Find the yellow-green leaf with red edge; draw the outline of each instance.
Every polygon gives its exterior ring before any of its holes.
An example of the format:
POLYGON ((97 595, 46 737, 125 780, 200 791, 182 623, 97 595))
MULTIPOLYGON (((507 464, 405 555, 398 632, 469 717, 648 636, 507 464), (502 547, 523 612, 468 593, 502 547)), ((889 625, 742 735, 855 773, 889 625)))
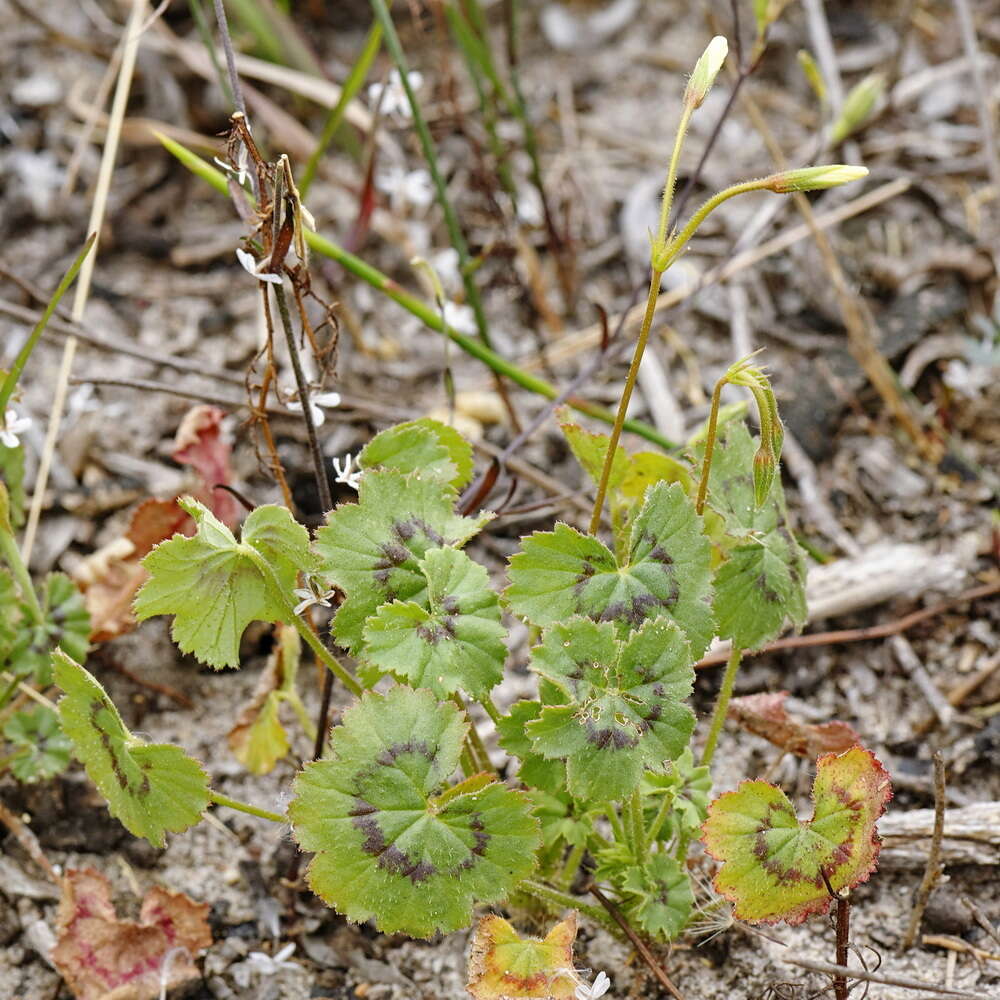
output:
POLYGON ((510 923, 497 915, 489 915, 481 919, 473 936, 468 965, 468 992, 477 1000, 528 1000, 563 1000, 573 997, 577 981, 573 971, 573 946, 577 930, 577 919, 574 911, 569 916, 555 925, 543 939, 521 938, 510 923))
POLYGON ((736 790, 720 796, 710 806, 702 831, 708 854, 723 863, 714 880, 715 889, 735 904, 734 916, 752 923, 801 922, 811 915, 826 913, 832 900, 826 883, 836 893, 864 882, 876 867, 880 844, 875 826, 892 794, 889 776, 875 755, 857 745, 843 753, 820 756, 813 788, 814 814, 809 820, 799 820, 784 791, 763 781, 744 781, 736 790))

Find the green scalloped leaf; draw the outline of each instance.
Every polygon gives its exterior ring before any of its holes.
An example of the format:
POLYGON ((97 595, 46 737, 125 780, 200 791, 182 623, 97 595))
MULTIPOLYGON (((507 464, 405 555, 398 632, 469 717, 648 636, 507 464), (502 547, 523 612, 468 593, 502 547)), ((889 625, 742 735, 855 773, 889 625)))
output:
POLYGON ((3 736, 17 748, 10 760, 11 771, 20 782, 29 783, 50 779, 65 770, 69 763, 72 744, 62 731, 58 715, 51 709, 45 706, 37 705, 30 709, 17 712, 6 721, 3 730, 3 736))
POLYGON ((12 529, 18 530, 25 522, 26 497, 24 486, 24 449, 22 445, 12 448, 0 443, 0 478, 6 486, 9 499, 9 517, 12 529))
POLYGON ((669 940, 676 938, 686 925, 692 911, 694 900, 689 878, 686 871, 669 855, 661 852, 652 855, 644 865, 628 867, 618 885, 627 898, 627 915, 638 923, 647 934, 669 940))
POLYGON ((543 706, 538 700, 523 700, 511 706, 507 715, 500 718, 496 725, 500 746, 509 754, 518 758, 521 763, 516 776, 526 786, 556 795, 566 788, 566 766, 563 760, 548 760, 534 750, 525 726, 539 717, 543 706))
POLYGON ((380 931, 423 937, 468 926, 474 903, 496 903, 504 899, 534 868, 534 854, 539 844, 538 827, 524 795, 478 775, 456 787, 444 788, 457 766, 467 727, 464 717, 452 703, 439 703, 430 691, 398 687, 383 695, 367 693, 349 709, 331 733, 329 758, 308 764, 295 780, 295 797, 289 808, 295 837, 304 850, 316 852, 306 875, 314 892, 354 923, 373 919, 380 931))
POLYGON ((506 597, 513 611, 537 625, 547 625, 579 614, 600 622, 614 622, 622 634, 640 627, 645 621, 666 616, 685 632, 695 657, 702 655, 715 632, 711 606, 711 545, 702 532, 701 519, 679 484, 660 484, 650 487, 643 504, 631 524, 628 548, 620 562, 599 540, 558 522, 552 532, 537 532, 522 541, 522 550, 511 557, 506 597))
POLYGON ((813 791, 814 812, 811 820, 801 821, 782 790, 763 781, 745 781, 734 791, 722 795, 711 804, 702 832, 707 851, 723 864, 715 878, 715 889, 735 904, 735 917, 752 922, 799 924, 810 915, 826 913, 831 903, 823 873, 836 893, 864 882, 876 867, 880 844, 875 825, 892 795, 889 775, 873 754, 857 745, 841 754, 827 754, 818 759, 813 791))
POLYGON ((356 652, 361 646, 365 621, 382 605, 396 600, 413 602, 426 608, 427 583, 419 564, 430 549, 461 546, 493 516, 485 512, 474 518, 459 516, 454 511, 454 496, 437 481, 388 470, 365 473, 360 484, 358 502, 340 505, 328 515, 328 523, 317 532, 316 549, 321 561, 318 571, 330 586, 339 587, 347 596, 335 618, 334 631, 339 643, 356 652))
POLYGON ((417 472, 421 477, 436 479, 446 484, 458 491, 471 480, 474 468, 472 446, 453 428, 430 418, 422 418, 394 426, 378 434, 367 444, 358 457, 358 466, 363 469, 392 469, 405 474, 417 472))
POLYGON ((716 570, 714 612, 719 625, 719 635, 745 650, 754 650, 779 635, 787 618, 798 628, 807 616, 804 585, 806 573, 802 552, 788 528, 784 497, 779 476, 775 476, 766 500, 757 508, 753 478, 753 467, 756 445, 742 421, 733 421, 724 427, 715 450, 709 478, 708 504, 723 520, 725 534, 721 539, 725 560, 716 570))
POLYGON ((694 714, 683 702, 692 691, 694 676, 690 648, 679 628, 663 618, 648 622, 625 642, 616 639, 613 626, 579 618, 549 628, 541 645, 532 650, 531 669, 562 690, 570 704, 545 706, 537 719, 526 726, 534 750, 548 759, 565 759, 569 792, 586 801, 622 800, 635 791, 646 768, 660 772, 686 748, 694 726, 694 714))
POLYGON ((178 534, 156 546, 141 562, 150 575, 135 599, 134 610, 139 622, 159 614, 175 615, 170 634, 181 650, 216 668, 239 666, 239 642, 251 621, 292 622, 290 602, 278 600, 254 559, 262 556, 281 591, 290 596, 300 571, 309 572, 314 564, 306 529, 295 521, 286 508, 273 505, 257 507, 244 522, 241 541, 203 505, 188 497, 177 502, 194 519, 198 530, 192 538, 178 534))
POLYGON ((712 782, 709 766, 695 766, 692 750, 689 745, 673 763, 668 773, 663 776, 646 771, 640 789, 646 807, 646 821, 651 824, 659 810, 663 796, 669 796, 671 802, 669 814, 658 832, 656 839, 665 843, 682 838, 690 838, 697 835, 706 817, 712 782))
POLYGON ((51 683, 51 653, 58 648, 75 659, 82 660, 89 649, 90 619, 81 593, 71 579, 63 573, 50 573, 44 581, 40 602, 45 618, 41 625, 32 624, 31 614, 25 602, 20 600, 20 621, 9 654, 11 669, 19 677, 32 676, 37 685, 46 686, 51 683))
POLYGON ((426 608, 414 602, 395 602, 383 605, 365 623, 363 655, 380 669, 414 685, 428 687, 440 698, 462 689, 477 699, 485 697, 502 679, 507 650, 503 640, 507 632, 500 622, 499 599, 490 586, 487 571, 458 549, 430 549, 418 565, 427 582, 426 608))
POLYGON ((164 845, 166 831, 180 832, 197 823, 209 802, 207 776, 200 764, 174 745, 146 743, 128 731, 114 705, 102 687, 84 668, 62 653, 54 653, 53 660, 55 681, 64 693, 57 706, 64 732, 73 743, 75 756, 83 763, 89 776, 108 803, 109 810, 134 836, 143 837, 159 848, 164 845))

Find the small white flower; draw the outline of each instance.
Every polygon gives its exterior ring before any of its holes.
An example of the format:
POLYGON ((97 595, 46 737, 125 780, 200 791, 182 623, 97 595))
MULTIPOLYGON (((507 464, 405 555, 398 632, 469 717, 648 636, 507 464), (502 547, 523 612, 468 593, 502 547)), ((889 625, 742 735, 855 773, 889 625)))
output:
POLYGON ((0 427, 0 442, 7 448, 17 448, 19 444, 19 435, 31 426, 32 420, 27 417, 19 417, 13 408, 8 408, 5 414, 2 427, 0 427))
POLYGON ((590 986, 583 984, 579 986, 575 989, 575 994, 576 1000, 597 1000, 608 992, 610 986, 610 982, 609 978, 605 972, 601 971, 590 986))
POLYGON ((245 961, 262 976, 271 976, 286 968, 297 968, 297 964, 288 960, 295 950, 296 944, 293 942, 286 945, 272 956, 260 951, 252 951, 245 961))
POLYGON ((271 273, 261 273, 256 269, 260 266, 251 254, 241 248, 236 248, 236 255, 241 265, 245 270, 259 281, 277 284, 281 284, 282 278, 280 275, 271 273))
MULTIPOLYGON (((310 396, 310 410, 314 426, 318 427, 324 425, 326 417, 324 409, 337 407, 341 401, 341 395, 336 392, 328 392, 310 396)), ((286 399, 285 405, 287 409, 293 412, 303 412, 302 402, 296 398, 286 399)))
POLYGON ((358 469, 351 471, 353 458, 351 453, 347 453, 342 464, 340 458, 334 457, 333 462, 334 470, 336 473, 336 482, 342 483, 357 491, 359 487, 362 474, 362 470, 358 469))
MULTIPOLYGON (((398 70, 394 69, 389 74, 388 81, 384 84, 380 82, 371 84, 368 89, 368 96, 369 102, 373 107, 378 106, 381 99, 381 110, 384 115, 408 119, 412 117, 412 111, 398 70)), ((423 83, 423 75, 417 71, 409 71, 407 78, 411 89, 415 92, 421 88, 423 83)))
POLYGON ((474 311, 470 306, 450 301, 444 302, 443 315, 445 324, 459 333, 469 336, 475 335, 478 330, 474 311))
POLYGON ((297 615, 301 614, 306 608, 314 606, 331 607, 331 600, 334 594, 333 590, 328 591, 323 593, 319 593, 310 587, 308 588, 294 588, 293 594, 300 599, 293 612, 297 615))

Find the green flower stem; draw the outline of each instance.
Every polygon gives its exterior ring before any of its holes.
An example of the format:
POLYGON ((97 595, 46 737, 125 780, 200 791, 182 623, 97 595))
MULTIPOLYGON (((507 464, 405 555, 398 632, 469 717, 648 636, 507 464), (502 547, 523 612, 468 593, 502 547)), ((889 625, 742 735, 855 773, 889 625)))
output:
POLYGON ((579 898, 569 893, 555 889, 543 883, 532 880, 525 880, 519 884, 518 891, 532 896, 544 903, 557 912, 568 909, 576 910, 593 920, 618 931, 613 921, 602 908, 582 902, 579 898))
POLYGON ((739 183, 723 190, 710 198, 698 209, 680 232, 662 247, 658 246, 654 247, 654 267, 665 271, 679 255, 681 251, 710 213, 726 201, 741 194, 761 190, 774 190, 774 177, 767 177, 739 183))
POLYGON ((645 836, 648 844, 651 845, 655 843, 664 824, 673 807, 674 801, 674 796, 669 794, 664 794, 659 808, 645 836))
POLYGON ((572 883, 577 873, 584 854, 586 850, 586 845, 584 842, 573 847, 567 857, 561 873, 558 879, 559 888, 563 890, 568 890, 572 883))
POLYGON ((691 116, 695 109, 692 104, 686 103, 683 109, 677 132, 669 166, 667 180, 665 184, 661 204, 661 210, 656 242, 653 246, 665 248, 667 240, 667 231, 676 183, 676 177, 680 153, 687 131, 691 116))
POLYGON ((704 457, 696 502, 696 511, 700 516, 703 512, 706 500, 710 469, 716 439, 718 418, 722 388, 726 383, 725 378, 718 380, 712 395, 710 416, 706 433, 704 457))
POLYGON ((733 690, 735 679, 741 661, 742 649, 734 648, 729 658, 713 713, 710 729, 702 757, 701 765, 706 766, 710 765, 722 729, 733 690))
POLYGON ((0 555, 7 563, 35 625, 43 625, 45 621, 45 614, 34 588, 28 570, 24 563, 8 523, 0 523, 0 555))
POLYGON ((611 825, 616 842, 620 844, 627 844, 629 843, 622 820, 619 816, 614 803, 610 801, 605 807, 604 811, 611 825))
POLYGON ((277 813, 262 809, 234 799, 210 789, 208 795, 210 801, 218 805, 225 806, 244 813, 266 819, 283 825, 288 823, 287 817, 277 813))
POLYGON ((262 576, 272 596, 281 606, 287 617, 287 621, 293 625, 312 650, 314 654, 351 693, 360 697, 364 690, 357 680, 339 662, 329 651, 303 618, 295 613, 293 604, 263 557, 253 546, 240 544, 239 551, 252 561, 262 576))
POLYGON ((475 283, 468 247, 438 165, 434 143, 417 100, 408 80, 409 67, 385 0, 371 0, 371 6, 385 37, 385 42, 397 70, 412 113, 413 125, 436 190, 438 202, 443 212, 451 243, 459 257, 459 268, 461 273, 467 301, 473 310, 480 338, 487 347, 491 347, 488 325, 478 289, 475 283))
POLYGON ((642 358, 648 339, 660 290, 663 272, 654 268, 651 279, 647 303, 634 353, 613 425, 595 500, 589 531, 595 537, 599 527, 614 458, 622 432, 626 425, 626 413, 637 378, 642 358))
POLYGON ((287 691, 283 692, 279 692, 280 699, 290 704, 297 717, 304 732, 310 742, 315 743, 317 734, 316 727, 310 718, 306 709, 298 693, 294 691, 287 691))
POLYGON ((20 683, 19 678, 14 676, 0 694, 0 710, 2 710, 12 698, 14 694, 18 689, 20 683))
POLYGON ((2 424, 7 407, 23 369, 62 297, 74 282, 84 261, 92 248, 96 239, 96 233, 89 236, 73 263, 60 282, 36 325, 18 354, 11 369, 0 387, 0 424, 2 424))
POLYGON ((501 712, 491 697, 487 696, 480 700, 479 703, 494 724, 498 725, 503 716, 501 712))
POLYGON ((380 24, 374 23, 370 29, 360 55, 348 74, 341 91, 341 97, 330 111, 315 149, 309 157, 298 184, 301 200, 305 199, 317 172, 319 162, 343 121, 348 106, 362 86, 381 47, 382 39, 382 29, 380 24))
MULTIPOLYGON (((464 336, 445 324, 436 307, 407 292, 394 280, 325 237, 307 229, 305 233, 306 242, 313 251, 337 262, 346 270, 395 302, 434 331, 447 337, 466 353, 480 361, 495 372, 508 378, 520 387, 550 400, 558 398, 559 390, 548 382, 529 373, 492 351, 477 339, 464 336)), ((208 183, 221 194, 229 194, 225 175, 203 159, 168 137, 157 133, 157 138, 185 167, 208 183)), ((642 421, 626 420, 622 428, 636 434, 668 451, 676 449, 676 444, 642 421)), ((566 400, 567 405, 578 411, 608 424, 614 423, 616 417, 606 408, 574 396, 566 400)))
POLYGON ((640 791, 636 788, 629 799, 627 805, 627 810, 631 831, 631 839, 636 862, 641 864, 645 857, 646 852, 645 833, 643 818, 643 809, 640 791))

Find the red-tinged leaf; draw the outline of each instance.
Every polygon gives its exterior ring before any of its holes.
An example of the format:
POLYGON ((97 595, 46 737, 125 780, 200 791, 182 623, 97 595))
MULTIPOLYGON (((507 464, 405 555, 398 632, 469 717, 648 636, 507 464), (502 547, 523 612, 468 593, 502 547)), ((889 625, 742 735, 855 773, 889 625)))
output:
POLYGON ((825 753, 841 753, 860 742, 860 737, 849 724, 837 720, 820 724, 810 724, 789 715, 785 707, 788 691, 781 691, 774 693, 763 693, 731 699, 727 716, 745 730, 763 738, 786 751, 802 757, 813 759, 825 753))
POLYGON ((819 758, 813 790, 814 814, 808 821, 799 820, 783 791, 763 781, 745 781, 734 791, 722 795, 711 804, 702 834, 708 853, 723 863, 715 878, 715 889, 735 904, 735 917, 755 923, 772 923, 783 920, 796 925, 811 915, 826 913, 832 901, 826 883, 836 892, 864 883, 876 866, 880 845, 875 826, 892 794, 889 776, 875 756, 858 745, 842 754, 829 754, 819 758))
POLYGON ((207 920, 209 904, 197 904, 184 895, 155 886, 145 895, 138 922, 119 920, 111 900, 109 883, 103 875, 91 869, 69 870, 63 879, 58 918, 58 939, 51 958, 78 1000, 154 1000, 160 996, 162 971, 166 969, 167 990, 201 975, 193 962, 199 952, 213 943, 207 920))
POLYGON ((230 461, 230 446, 223 436, 221 424, 226 414, 219 408, 203 404, 190 409, 176 432, 172 457, 179 463, 189 465, 199 474, 204 484, 203 499, 213 514, 229 527, 235 526, 240 520, 242 511, 238 502, 228 491, 214 488, 220 485, 230 485, 232 481, 230 461))
POLYGON ((577 981, 573 973, 573 946, 577 930, 577 915, 573 911, 567 918, 556 924, 544 939, 521 938, 507 920, 492 914, 481 919, 473 936, 468 965, 468 992, 477 1000, 528 1000, 562 1000, 573 997, 577 981))

